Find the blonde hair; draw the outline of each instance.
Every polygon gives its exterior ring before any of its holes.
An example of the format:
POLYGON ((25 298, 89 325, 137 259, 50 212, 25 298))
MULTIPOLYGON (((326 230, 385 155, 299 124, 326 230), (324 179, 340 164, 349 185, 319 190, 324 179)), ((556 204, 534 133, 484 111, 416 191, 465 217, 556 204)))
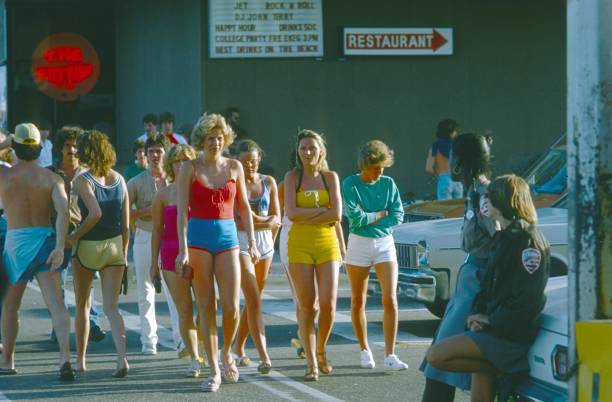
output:
POLYGON ((369 165, 375 165, 382 164, 386 168, 392 166, 394 163, 394 151, 389 148, 385 143, 379 140, 371 140, 363 144, 359 149, 359 160, 358 158, 359 169, 363 169, 369 165))
POLYGON ((171 183, 176 180, 173 169, 173 164, 176 162, 181 160, 184 155, 188 160, 194 160, 197 156, 195 149, 191 146, 186 144, 174 144, 164 156, 163 167, 167 177, 171 183))
POLYGON ((499 210, 504 218, 510 220, 522 219, 531 224, 537 224, 537 213, 531 195, 529 186, 525 180, 518 176, 512 174, 498 177, 491 182, 488 187, 488 196, 489 200, 494 207, 499 210))
POLYGON ((93 130, 86 131, 78 137, 77 142, 78 155, 80 162, 88 166, 92 174, 99 177, 103 177, 107 175, 116 162, 116 152, 107 135, 99 131, 93 130))
POLYGON ((316 171, 328 171, 329 169, 326 157, 327 157, 327 152, 326 143, 323 135, 318 133, 314 131, 305 129, 301 131, 298 135, 296 145, 296 170, 303 171, 304 167, 299 154, 299 148, 300 142, 304 139, 309 138, 314 139, 322 150, 320 157, 315 168, 316 171))
POLYGON ((228 147, 234 142, 235 135, 232 129, 223 116, 219 114, 212 114, 204 113, 195 124, 191 134, 191 142, 196 149, 200 149, 203 148, 202 144, 206 136, 208 136, 213 130, 218 128, 222 131, 224 140, 224 147, 228 147))

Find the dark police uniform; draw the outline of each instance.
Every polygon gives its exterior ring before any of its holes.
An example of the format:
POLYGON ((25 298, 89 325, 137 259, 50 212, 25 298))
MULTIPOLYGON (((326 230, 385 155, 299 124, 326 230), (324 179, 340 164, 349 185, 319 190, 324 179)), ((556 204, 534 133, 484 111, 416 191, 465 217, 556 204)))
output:
POLYGON ((490 323, 483 331, 475 332, 470 331, 465 334, 473 339, 481 351, 497 370, 506 373, 517 373, 529 370, 527 353, 534 340, 539 328, 539 316, 546 302, 544 291, 548 279, 550 266, 550 251, 548 242, 536 227, 522 220, 516 220, 495 236, 495 243, 489 261, 485 279, 481 291, 474 302, 473 313, 481 313, 487 315, 490 323))
MULTIPOLYGON (((482 183, 475 181, 474 185, 470 188, 467 194, 463 226, 461 233, 461 239, 462 249, 469 255, 461 267, 460 267, 454 294, 448 305, 433 342, 464 333, 466 321, 471 312, 475 297, 481 291, 481 283, 484 279, 487 265, 487 261, 492 249, 497 226, 496 222, 481 213, 481 203, 482 195, 486 193, 488 183, 482 183)), ((471 374, 448 372, 434 368, 424 360, 420 368, 428 379, 444 383, 454 387, 469 390, 471 386, 471 374)))

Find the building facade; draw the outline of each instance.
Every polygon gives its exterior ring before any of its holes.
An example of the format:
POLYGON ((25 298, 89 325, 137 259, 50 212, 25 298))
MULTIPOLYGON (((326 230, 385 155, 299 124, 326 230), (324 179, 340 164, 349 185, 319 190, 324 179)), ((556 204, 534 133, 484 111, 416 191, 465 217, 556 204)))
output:
POLYGON ((9 128, 22 121, 49 120, 56 128, 64 124, 103 128, 111 135, 122 163, 128 163, 133 140, 142 133, 142 118, 145 113, 171 111, 176 115, 176 126, 195 122, 202 111, 219 112, 231 105, 241 109, 243 127, 265 150, 278 179, 288 167, 287 157, 300 128, 311 128, 327 136, 330 166, 343 176, 356 171, 357 148, 364 140, 379 138, 396 150, 396 165, 387 171, 395 177, 401 191, 422 195, 433 191, 431 180, 424 171, 425 157, 433 140, 437 121, 451 116, 460 122, 461 131, 493 132, 496 172, 503 173, 543 150, 565 131, 566 98, 566 41, 565 2, 559 0, 498 2, 489 0, 382 1, 354 0, 322 0, 323 56, 306 58, 211 59, 209 46, 210 4, 205 0, 130 0, 126 1, 62 0, 4 0, 0 6, 6 14, 6 79, 8 107, 7 124, 9 128), (84 36, 99 53, 99 78, 90 93, 69 101, 54 100, 39 90, 32 76, 33 53, 46 36, 68 31, 84 36), (384 28, 452 27, 453 31, 453 54, 442 56, 345 56, 342 31, 347 27, 384 28))

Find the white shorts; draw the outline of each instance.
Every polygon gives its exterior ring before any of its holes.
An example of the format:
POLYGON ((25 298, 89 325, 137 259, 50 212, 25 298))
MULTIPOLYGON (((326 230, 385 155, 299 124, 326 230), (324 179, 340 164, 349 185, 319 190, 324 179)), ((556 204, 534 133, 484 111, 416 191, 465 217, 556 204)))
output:
POLYGON ((288 234, 291 228, 291 221, 284 215, 281 221, 281 227, 279 237, 279 252, 281 264, 288 269, 288 234))
POLYGON ((391 235, 380 238, 373 238, 365 237, 350 233, 349 236, 345 263, 349 265, 368 268, 376 264, 386 262, 393 262, 397 261, 396 251, 393 238, 391 235))
MULTIPOLYGON (((272 238, 272 234, 271 230, 262 230, 258 231, 255 231, 254 235, 255 235, 256 246, 260 254, 260 258, 264 259, 272 257, 274 253, 274 243, 272 238)), ((248 255, 248 239, 247 235, 245 231, 238 231, 238 237, 240 249, 240 254, 244 254, 248 255)))

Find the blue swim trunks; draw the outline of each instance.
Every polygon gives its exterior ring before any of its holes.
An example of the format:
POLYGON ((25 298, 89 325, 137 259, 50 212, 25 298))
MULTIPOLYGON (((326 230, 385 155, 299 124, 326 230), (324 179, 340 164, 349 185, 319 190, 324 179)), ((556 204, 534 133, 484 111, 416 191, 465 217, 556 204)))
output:
MULTIPOLYGON (((37 273, 49 271, 51 266, 47 262, 48 257, 55 247, 56 239, 53 227, 30 227, 28 228, 12 229, 7 231, 3 256, 3 261, 9 281, 12 285, 22 281, 31 281, 37 273)), ((60 269, 65 269, 70 259, 70 250, 66 249, 64 255, 64 260, 60 269)))
POLYGON ((213 256, 230 250, 239 248, 239 244, 236 227, 235 223, 233 219, 208 219, 190 218, 188 222, 187 233, 187 239, 188 247, 209 252, 213 256))

